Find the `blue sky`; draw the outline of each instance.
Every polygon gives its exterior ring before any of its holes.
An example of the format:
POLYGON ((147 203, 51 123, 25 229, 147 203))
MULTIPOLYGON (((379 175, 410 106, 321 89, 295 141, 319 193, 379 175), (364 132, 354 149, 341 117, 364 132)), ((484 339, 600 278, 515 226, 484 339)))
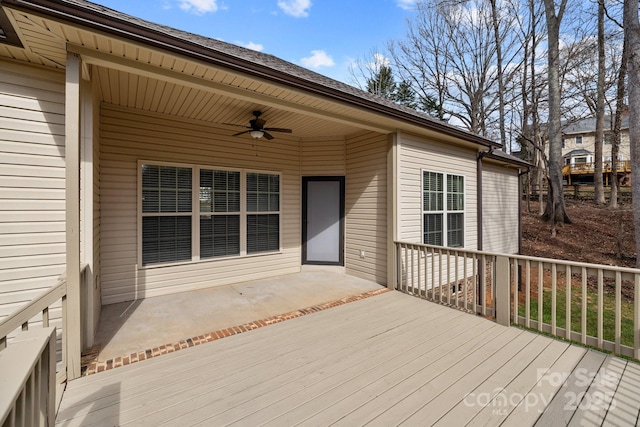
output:
POLYGON ((350 64, 359 59, 369 58, 376 48, 383 49, 389 40, 403 37, 406 30, 406 19, 412 17, 412 9, 416 0, 184 0, 92 0, 101 5, 151 21, 268 53, 336 79, 352 84, 348 70, 350 64))

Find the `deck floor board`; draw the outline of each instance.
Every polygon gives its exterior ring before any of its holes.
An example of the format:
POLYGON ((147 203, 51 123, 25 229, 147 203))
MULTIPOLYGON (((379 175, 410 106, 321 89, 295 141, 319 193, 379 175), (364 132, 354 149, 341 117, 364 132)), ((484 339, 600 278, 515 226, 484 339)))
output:
POLYGON ((274 425, 465 425, 544 425, 546 420, 609 425, 635 425, 639 414, 640 368, 637 364, 516 328, 505 328, 487 319, 396 292, 390 292, 373 297, 79 379, 70 382, 63 397, 56 422, 60 426, 121 425, 274 425), (565 411, 567 390, 588 394, 596 391, 595 384, 576 384, 581 371, 618 374, 615 383, 607 384, 615 403, 599 410, 565 411))

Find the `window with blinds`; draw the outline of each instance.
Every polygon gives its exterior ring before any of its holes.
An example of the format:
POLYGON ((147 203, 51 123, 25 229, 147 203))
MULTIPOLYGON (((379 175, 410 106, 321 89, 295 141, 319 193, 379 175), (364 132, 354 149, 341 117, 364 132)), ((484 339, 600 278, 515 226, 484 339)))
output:
POLYGON ((279 238, 280 234, 280 175, 259 173, 247 173, 247 253, 252 253, 279 250, 280 244, 279 238))
POLYGON ((235 171, 225 171, 200 169, 200 259, 240 254, 240 173, 235 171))
POLYGON ((422 181, 423 193, 423 244, 454 247, 462 247, 464 243, 464 177, 460 176, 427 171, 423 171, 422 181))
POLYGON ((192 169, 183 167, 148 165, 142 165, 142 265, 159 263, 192 260, 192 238, 191 225, 192 203, 192 169))
POLYGON ((220 257, 237 256, 280 250, 280 217, 281 179, 279 174, 247 172, 200 167, 141 164, 141 260, 143 266, 165 263, 212 259, 220 257))

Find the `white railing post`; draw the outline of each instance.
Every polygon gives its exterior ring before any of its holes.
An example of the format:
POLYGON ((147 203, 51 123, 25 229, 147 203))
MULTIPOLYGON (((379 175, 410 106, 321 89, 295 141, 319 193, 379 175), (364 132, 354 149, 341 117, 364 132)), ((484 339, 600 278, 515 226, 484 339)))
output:
POLYGON ((501 325, 510 326, 510 265, 509 258, 506 256, 497 255, 495 263, 495 296, 496 322, 501 325))

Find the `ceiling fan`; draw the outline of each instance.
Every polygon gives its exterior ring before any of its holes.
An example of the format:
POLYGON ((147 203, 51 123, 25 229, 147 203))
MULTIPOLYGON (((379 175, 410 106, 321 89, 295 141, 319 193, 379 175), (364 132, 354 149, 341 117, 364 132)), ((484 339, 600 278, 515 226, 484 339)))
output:
POLYGON ((292 129, 280 128, 271 128, 265 127, 266 120, 260 118, 263 112, 259 111, 253 111, 254 119, 249 120, 250 126, 245 126, 234 124, 228 124, 234 126, 240 126, 248 129, 235 134, 232 136, 238 136, 246 133, 250 134, 252 138, 257 139, 261 138, 263 136, 268 140, 275 138, 268 132, 292 133, 292 129))

